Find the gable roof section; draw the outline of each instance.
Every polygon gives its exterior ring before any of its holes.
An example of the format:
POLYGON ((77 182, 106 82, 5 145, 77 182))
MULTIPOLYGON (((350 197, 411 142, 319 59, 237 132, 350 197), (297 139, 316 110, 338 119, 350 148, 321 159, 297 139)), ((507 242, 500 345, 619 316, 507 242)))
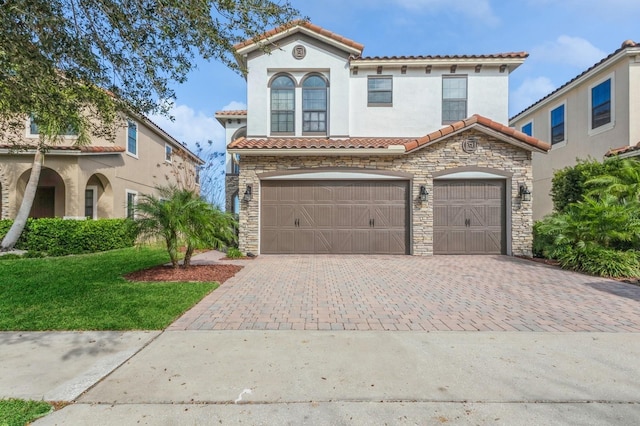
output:
POLYGON ((223 110, 221 111, 216 111, 214 116, 220 124, 224 127, 225 125, 225 120, 234 119, 242 119, 247 120, 247 110, 223 110))
POLYGON ((566 90, 580 83, 580 81, 589 77, 599 71, 599 69, 613 62, 622 56, 626 55, 627 50, 636 52, 634 53, 640 53, 640 43, 637 43, 631 40, 627 40, 622 43, 621 47, 564 84, 526 108, 509 119, 509 122, 516 120, 522 115, 537 106, 552 98, 557 94, 566 90))
POLYGON ((265 45, 274 43, 283 38, 298 32, 302 32, 333 45, 334 45, 355 55, 361 55, 364 49, 364 45, 325 29, 319 26, 303 20, 297 20, 268 31, 253 39, 249 39, 234 45, 234 49, 238 55, 244 55, 265 45))
POLYGON ((506 142, 526 150, 546 153, 551 148, 549 144, 506 126, 479 115, 475 115, 471 117, 446 126, 436 131, 419 138, 379 138, 359 137, 338 139, 310 137, 264 138, 255 139, 243 137, 231 142, 228 146, 228 150, 232 152, 240 152, 246 155, 258 154, 273 155, 369 155, 373 154, 386 155, 396 155, 410 153, 441 141, 463 131, 475 129, 506 142))
POLYGON ((618 156, 621 158, 640 156, 640 141, 635 145, 627 146, 616 148, 611 149, 603 156, 608 157, 613 157, 618 156))

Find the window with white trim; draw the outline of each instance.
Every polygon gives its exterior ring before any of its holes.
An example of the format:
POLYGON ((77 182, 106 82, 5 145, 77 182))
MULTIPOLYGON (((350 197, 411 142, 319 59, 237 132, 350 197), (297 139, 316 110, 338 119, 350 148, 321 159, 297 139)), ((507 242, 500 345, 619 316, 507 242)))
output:
POLYGON ((165 161, 169 163, 173 162, 172 161, 172 146, 168 144, 165 144, 165 161))
POLYGON ((454 76, 443 76, 442 81, 442 124, 450 124, 465 119, 467 115, 467 76, 463 75, 456 75, 454 76))
POLYGON ((126 190, 126 201, 125 210, 126 218, 135 219, 135 209, 137 201, 137 191, 126 190))
POLYGON ((534 123, 530 122, 521 127, 521 132, 529 136, 533 136, 533 124, 534 123))
POLYGON ((393 83, 392 76, 368 76, 367 86, 368 92, 367 102, 368 100, 368 106, 392 106, 393 102, 393 83))
POLYGON ((137 157, 138 153, 138 128, 137 123, 131 120, 128 120, 127 127, 127 153, 133 156, 137 157))
POLYGON ((85 192, 85 207, 84 216, 93 219, 97 219, 97 209, 98 187, 95 185, 87 185, 85 192))
POLYGON ((595 129, 610 123, 612 122, 612 79, 609 78, 590 88, 590 128, 595 129))
MULTIPOLYGON (((29 116, 29 135, 36 136, 40 134, 38 126, 37 121, 33 116, 29 116)), ((61 134, 61 136, 78 136, 78 131, 72 126, 69 124, 61 134)))
POLYGON ((565 133, 565 119, 566 121, 565 112, 565 104, 562 104, 550 111, 551 135, 551 141, 552 145, 562 142, 566 140, 565 133))

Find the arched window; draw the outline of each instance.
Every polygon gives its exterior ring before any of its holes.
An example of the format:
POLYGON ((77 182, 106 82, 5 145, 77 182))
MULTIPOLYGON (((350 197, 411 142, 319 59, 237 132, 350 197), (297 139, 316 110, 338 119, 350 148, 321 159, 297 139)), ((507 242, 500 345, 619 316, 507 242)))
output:
POLYGON ((317 75, 311 75, 304 80, 302 86, 303 132, 314 133, 326 133, 327 129, 327 84, 324 78, 317 75))
POLYGON ((271 84, 271 132, 276 133, 294 133, 295 102, 295 85, 293 80, 289 77, 284 75, 280 75, 273 80, 271 84))

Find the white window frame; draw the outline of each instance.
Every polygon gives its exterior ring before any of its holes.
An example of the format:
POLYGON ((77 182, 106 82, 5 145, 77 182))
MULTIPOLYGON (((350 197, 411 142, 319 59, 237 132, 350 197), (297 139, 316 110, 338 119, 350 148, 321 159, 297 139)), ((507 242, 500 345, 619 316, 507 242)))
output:
POLYGON ((441 107, 441 125, 447 125, 452 124, 465 119, 469 113, 469 76, 466 74, 443 74, 441 80, 441 107), (445 81, 454 80, 454 79, 463 80, 465 81, 465 98, 444 98, 444 89, 445 81), (462 118, 454 120, 444 120, 444 106, 446 101, 461 101, 464 100, 465 104, 465 111, 462 118))
POLYGON ((125 213, 124 217, 129 219, 128 211, 129 213, 129 196, 130 194, 134 196, 134 213, 132 219, 136 219, 135 206, 137 205, 138 191, 131 190, 127 189, 125 189, 125 213))
POLYGON ((173 151, 173 147, 169 144, 165 143, 165 162, 170 163, 172 163, 173 151), (167 158, 167 153, 169 154, 169 158, 167 158))
POLYGON ((367 96, 367 107, 393 107, 394 93, 394 75, 379 75, 368 75, 366 80, 367 96), (389 80, 391 84, 391 88, 388 90, 373 90, 373 92, 389 92, 391 96, 391 102, 370 102, 369 99, 370 92, 369 85, 369 80, 389 80))
POLYGON ((125 136, 125 140, 126 154, 134 158, 139 158, 139 127, 137 122, 128 118, 126 129, 125 136), (129 150, 129 129, 130 124, 134 125, 136 130, 135 137, 136 135, 135 142, 136 148, 136 152, 134 153, 129 150))
POLYGON ((548 136, 549 138, 549 142, 551 145, 551 150, 556 148, 560 148, 566 146, 568 139, 567 109, 567 102, 568 101, 564 100, 556 104, 549 108, 548 113, 549 132, 548 136), (564 106, 564 113, 563 117, 564 123, 564 139, 561 141, 553 144, 552 139, 552 128, 551 113, 560 106, 564 106))
POLYGON ((594 135, 613 129, 615 125, 615 72, 611 72, 611 73, 594 82, 594 83, 588 86, 588 102, 587 106, 588 134, 590 136, 594 135), (594 129, 592 127, 592 89, 609 79, 611 80, 610 91, 611 89, 610 100, 610 112, 611 118, 610 122, 594 129))
MULTIPOLYGON (((92 219, 97 219, 98 217, 97 213, 98 211, 98 186, 96 185, 88 185, 87 184, 86 189, 91 189, 93 192, 93 215, 92 219)), ((85 208, 86 206, 86 198, 85 200, 85 208)), ((86 191, 85 193, 85 199, 86 197, 86 191)))
MULTIPOLYGON (((26 137, 30 139, 36 139, 40 137, 40 133, 32 133, 31 130, 32 117, 28 116, 26 120, 26 137)), ((59 136, 65 139, 76 139, 78 138, 78 134, 63 134, 59 136)))
POLYGON ((531 120, 525 123, 521 126, 520 125, 520 130, 523 134, 524 133, 523 129, 525 126, 530 124, 531 126, 531 135, 529 136, 533 137, 534 133, 534 122, 535 121, 531 120))

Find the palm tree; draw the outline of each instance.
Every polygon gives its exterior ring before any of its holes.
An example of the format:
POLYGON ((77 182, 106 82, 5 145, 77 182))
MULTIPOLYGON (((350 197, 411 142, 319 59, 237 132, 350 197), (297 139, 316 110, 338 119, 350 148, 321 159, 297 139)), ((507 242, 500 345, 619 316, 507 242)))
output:
POLYGON ((136 211, 142 215, 139 221, 142 235, 148 238, 160 238, 164 240, 173 267, 177 268, 179 264, 178 247, 183 241, 186 246, 184 262, 184 267, 189 267, 193 253, 198 248, 203 248, 207 247, 219 249, 235 240, 235 221, 231 215, 222 212, 202 199, 193 191, 170 186, 158 188, 159 197, 152 195, 145 195, 136 207, 136 211))

